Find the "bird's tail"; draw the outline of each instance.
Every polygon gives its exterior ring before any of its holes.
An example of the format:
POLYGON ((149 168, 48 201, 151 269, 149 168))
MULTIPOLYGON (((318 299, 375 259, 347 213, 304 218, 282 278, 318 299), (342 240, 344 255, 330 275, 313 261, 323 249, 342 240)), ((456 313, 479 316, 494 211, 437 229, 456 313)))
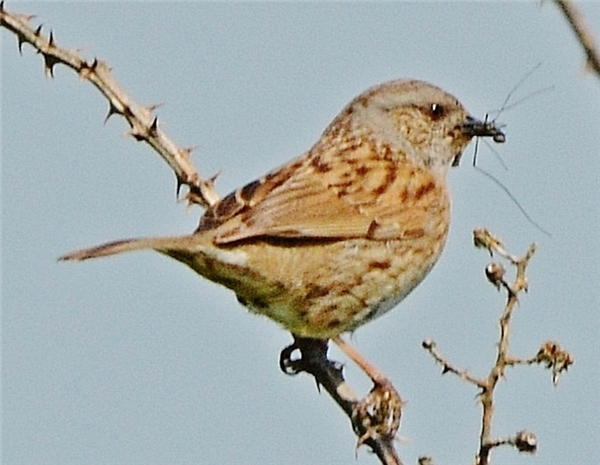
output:
POLYGON ((176 247, 190 237, 189 236, 171 237, 143 238, 121 240, 110 242, 94 247, 78 250, 64 255, 59 258, 60 261, 79 261, 118 254, 125 252, 138 250, 153 249, 159 251, 164 251, 176 249, 182 247, 176 247))

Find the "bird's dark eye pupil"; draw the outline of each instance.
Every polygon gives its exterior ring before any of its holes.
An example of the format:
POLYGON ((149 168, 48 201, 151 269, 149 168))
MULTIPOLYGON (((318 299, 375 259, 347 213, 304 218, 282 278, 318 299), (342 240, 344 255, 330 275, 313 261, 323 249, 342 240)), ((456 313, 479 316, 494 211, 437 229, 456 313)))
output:
POLYGON ((439 104, 435 103, 433 103, 430 108, 431 115, 436 118, 443 116, 445 111, 443 106, 439 104))

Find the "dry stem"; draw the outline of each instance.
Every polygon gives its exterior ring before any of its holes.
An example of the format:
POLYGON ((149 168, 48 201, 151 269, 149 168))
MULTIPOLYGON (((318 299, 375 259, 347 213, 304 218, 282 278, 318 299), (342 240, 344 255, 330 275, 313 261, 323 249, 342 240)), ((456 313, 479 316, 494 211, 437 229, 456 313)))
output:
POLYGON ((570 0, 555 0, 556 5, 560 8, 584 50, 587 61, 587 67, 590 69, 600 78, 600 55, 592 35, 584 20, 584 18, 577 7, 570 0))
POLYGON ((527 291, 526 269, 536 250, 536 245, 531 245, 524 257, 517 257, 508 252, 501 241, 484 229, 478 229, 474 231, 474 246, 487 249, 491 255, 495 253, 509 261, 516 269, 516 275, 514 281, 510 283, 505 280, 503 267, 498 264, 491 264, 486 269, 486 274, 491 283, 498 289, 504 289, 507 294, 507 301, 499 322, 499 337, 495 362, 486 377, 477 377, 465 370, 457 368, 439 352, 434 341, 430 340, 423 341, 423 346, 443 368, 443 373, 451 372, 479 389, 479 397, 482 407, 482 412, 479 448, 476 458, 476 465, 488 465, 490 461, 490 453, 493 448, 505 445, 510 445, 523 452, 534 452, 537 446, 537 440, 534 434, 526 431, 520 431, 512 437, 501 439, 493 439, 492 430, 494 407, 494 394, 498 381, 503 377, 506 366, 529 363, 542 363, 539 356, 529 359, 517 359, 510 356, 509 351, 511 317, 518 302, 518 296, 523 291, 527 291))

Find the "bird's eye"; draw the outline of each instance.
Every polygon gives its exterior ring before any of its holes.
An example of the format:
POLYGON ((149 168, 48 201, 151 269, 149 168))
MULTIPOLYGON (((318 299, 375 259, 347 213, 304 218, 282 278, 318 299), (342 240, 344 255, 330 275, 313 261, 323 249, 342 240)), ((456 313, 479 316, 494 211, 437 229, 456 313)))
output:
POLYGON ((441 105, 436 103, 432 103, 429 109, 430 113, 433 118, 437 119, 443 116, 445 112, 445 108, 441 105))

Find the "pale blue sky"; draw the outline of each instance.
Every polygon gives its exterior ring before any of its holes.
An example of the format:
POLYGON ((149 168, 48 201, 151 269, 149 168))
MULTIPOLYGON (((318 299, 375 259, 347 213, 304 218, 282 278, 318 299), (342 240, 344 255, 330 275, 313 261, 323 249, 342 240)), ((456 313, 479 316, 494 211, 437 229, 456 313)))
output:
MULTIPOLYGON (((600 174, 600 83, 583 70, 583 54, 560 13, 551 3, 240 3, 8 3, 9 10, 35 14, 61 45, 108 61, 120 83, 142 104, 165 103, 157 112, 165 130, 182 146, 200 146, 193 160, 203 174, 221 173, 217 186, 222 195, 308 149, 339 110, 358 93, 377 83, 402 77, 425 79, 453 93, 476 117, 498 108, 513 85, 539 61, 543 65, 518 89, 515 99, 548 85, 554 88, 501 115, 508 141, 496 149, 509 169, 505 172, 486 145, 479 146, 478 163, 501 180, 534 218, 553 234, 549 239, 529 223, 500 189, 470 167, 472 148, 449 177, 453 193, 453 223, 446 250, 429 278, 393 312, 357 331, 352 343, 390 376, 406 401, 399 451, 406 464, 414 464, 418 455, 432 455, 438 465, 471 464, 478 438, 479 412, 473 388, 448 375, 443 377, 419 344, 431 337, 452 361, 481 375, 493 362, 497 320, 505 300, 482 277, 490 257, 471 246, 471 230, 483 224, 500 235, 514 253, 522 254, 533 240, 540 248, 530 267, 530 292, 523 296, 514 321, 512 346, 515 356, 532 356, 543 341, 555 338, 575 355, 576 363, 555 389, 549 373, 538 367, 511 370, 499 388, 495 436, 507 436, 525 428, 539 435, 539 452, 533 457, 507 450, 496 453, 493 463, 519 465, 598 464, 600 320, 599 262, 600 174)), ((19 57, 14 36, 2 29, 2 464, 211 464, 215 463, 358 464, 376 463, 364 449, 354 459, 354 438, 346 418, 308 376, 286 377, 277 368, 278 354, 291 337, 270 321, 248 314, 228 291, 203 280, 178 263, 149 252, 78 264, 55 262, 58 256, 73 249, 119 238, 192 232, 201 212, 175 202, 175 177, 152 150, 124 136, 127 125, 116 117, 102 127, 107 105, 94 88, 59 66, 54 80, 44 78, 41 59, 27 46, 19 57)), ((579 4, 599 41, 600 3, 579 4)), ((349 380, 365 392, 369 384, 349 366, 349 380)))

